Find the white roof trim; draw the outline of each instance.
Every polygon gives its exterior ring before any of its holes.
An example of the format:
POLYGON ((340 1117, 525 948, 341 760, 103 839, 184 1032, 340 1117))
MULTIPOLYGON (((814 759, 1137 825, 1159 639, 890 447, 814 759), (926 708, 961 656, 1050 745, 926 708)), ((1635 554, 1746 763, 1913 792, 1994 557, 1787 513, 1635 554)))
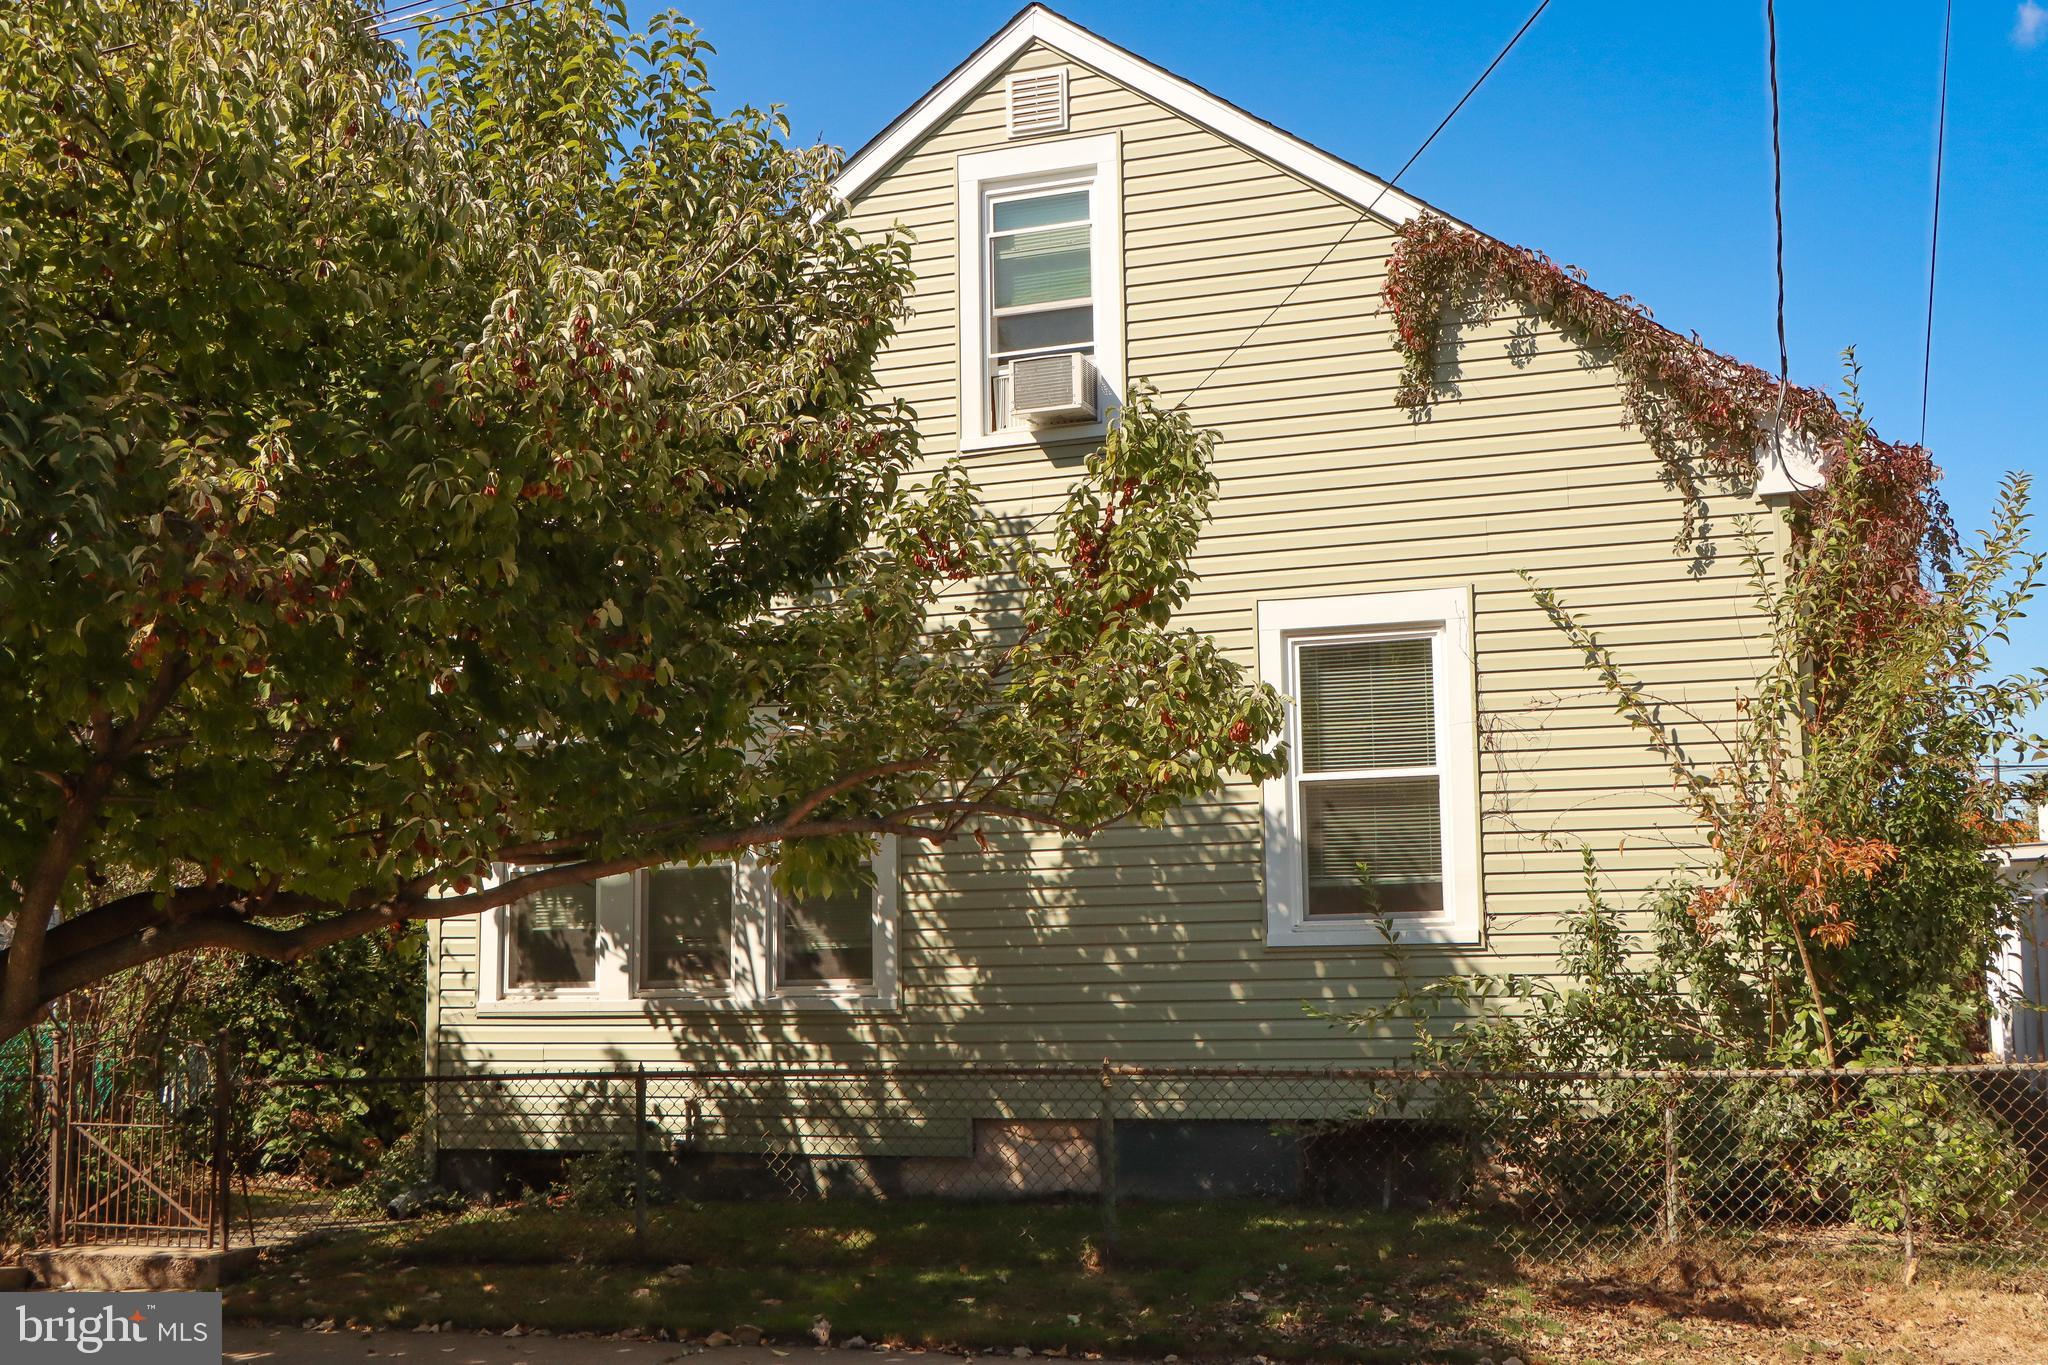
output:
POLYGON ((1990 850, 1992 856, 2004 865, 2048 862, 2048 843, 2032 842, 1999 847, 1990 850))
POLYGON ((1331 155, 1103 39, 1039 4, 1032 4, 848 161, 834 185, 843 199, 853 199, 1029 45, 1039 41, 1310 182, 1396 226, 1416 218, 1426 207, 1419 201, 1345 161, 1331 155))

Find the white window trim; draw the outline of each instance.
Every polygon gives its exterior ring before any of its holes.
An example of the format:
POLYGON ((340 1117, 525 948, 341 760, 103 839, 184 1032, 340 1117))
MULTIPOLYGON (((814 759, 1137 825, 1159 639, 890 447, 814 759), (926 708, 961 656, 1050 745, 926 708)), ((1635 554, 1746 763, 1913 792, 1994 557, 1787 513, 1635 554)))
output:
POLYGON ((850 1013, 886 1012, 900 1009, 900 904, 896 839, 884 838, 874 860, 875 980, 861 985, 780 988, 776 983, 780 907, 766 867, 752 857, 736 861, 731 978, 725 990, 639 986, 636 960, 630 949, 645 914, 646 878, 641 872, 598 879, 598 962, 595 985, 556 989, 508 987, 505 979, 511 905, 482 913, 478 938, 478 1014, 504 1017, 541 1015, 644 1016, 651 1010, 678 1009, 736 1014, 811 1011, 850 1013))
POLYGON ((1463 587, 1259 602, 1256 607, 1260 678, 1288 698, 1289 772, 1266 782, 1262 793, 1268 948, 1380 947, 1387 940, 1374 916, 1312 919, 1307 916, 1295 766, 1299 761, 1299 706, 1295 699, 1295 648, 1301 640, 1399 631, 1431 631, 1445 881, 1442 913, 1391 917, 1401 943, 1478 945, 1485 929, 1480 871, 1476 693, 1470 588, 1463 587))
MULTIPOLYGON (((509 982, 509 906, 484 914, 479 937, 481 971, 490 984, 492 1001, 522 1010, 581 1009, 631 993, 625 944, 631 931, 633 908, 632 877, 619 876, 596 879, 596 961, 591 984, 567 986, 515 985, 509 982)), ((506 867, 485 881, 487 887, 520 870, 506 867)))
POLYGON ((784 920, 779 901, 769 883, 769 869, 756 864, 751 871, 760 888, 756 897, 767 909, 764 932, 760 937, 762 955, 759 980, 768 983, 769 992, 783 1008, 893 1010, 900 1006, 898 950, 899 936, 896 839, 883 838, 874 860, 874 911, 872 915, 874 978, 870 983, 836 982, 786 985, 778 981, 784 920))
POLYGON ((1106 434, 1108 417, 1125 390, 1122 251, 1120 138, 1114 133, 1052 139, 958 157, 957 281, 958 293, 960 450, 967 452, 1096 439, 1106 434), (1090 261, 1095 333, 1091 358, 1096 369, 1103 420, 1070 426, 996 429, 987 374, 989 346, 985 269, 986 204, 990 194, 1086 179, 1090 192, 1090 261))
MULTIPOLYGON (((733 862, 708 864, 723 870, 732 884, 733 902, 728 979, 724 987, 705 987, 682 985, 649 985, 644 981, 645 959, 638 953, 630 953, 630 996, 635 999, 674 1001, 708 1001, 730 999, 737 993, 747 993, 747 983, 741 979, 752 967, 742 946, 742 928, 749 922, 750 912, 744 901, 749 892, 751 879, 742 873, 741 865, 733 862)), ((634 900, 630 946, 644 942, 650 902, 650 869, 634 875, 634 900)))

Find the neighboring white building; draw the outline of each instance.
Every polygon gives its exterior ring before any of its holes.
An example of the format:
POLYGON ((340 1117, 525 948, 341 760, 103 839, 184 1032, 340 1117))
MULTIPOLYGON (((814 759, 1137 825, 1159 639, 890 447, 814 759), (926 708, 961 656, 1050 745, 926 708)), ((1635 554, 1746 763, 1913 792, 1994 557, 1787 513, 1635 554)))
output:
POLYGON ((2002 1059, 2017 1061, 2048 1061, 2048 1014, 2043 1013, 2044 1002, 2048 1002, 2048 807, 2042 807, 2040 838, 2033 842, 2008 846, 1998 852, 2010 878, 2025 891, 2027 906, 2017 930, 2009 936, 1992 973, 1990 987, 1992 998, 1991 1044, 1993 1053, 2002 1059))

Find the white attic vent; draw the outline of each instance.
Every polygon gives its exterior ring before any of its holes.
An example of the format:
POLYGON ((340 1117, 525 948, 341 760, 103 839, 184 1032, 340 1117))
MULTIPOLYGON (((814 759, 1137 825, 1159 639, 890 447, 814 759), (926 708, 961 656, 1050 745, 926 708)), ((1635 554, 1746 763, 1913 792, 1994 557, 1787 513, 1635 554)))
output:
POLYGON ((1063 67, 1012 75, 1008 82, 1008 135, 1013 138, 1068 131, 1068 93, 1067 70, 1063 67))

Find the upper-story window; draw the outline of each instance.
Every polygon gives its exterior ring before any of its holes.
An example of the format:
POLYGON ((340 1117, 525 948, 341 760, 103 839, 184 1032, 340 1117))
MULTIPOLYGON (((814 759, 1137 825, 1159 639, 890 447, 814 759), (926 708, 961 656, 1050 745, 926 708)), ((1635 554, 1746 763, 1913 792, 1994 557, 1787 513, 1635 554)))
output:
POLYGON ((1094 334, 1089 185, 992 195, 985 218, 988 225, 987 261, 992 413, 1010 415, 1014 362, 1027 357, 1071 353, 1092 357, 1094 334))
POLYGON ((1264 795, 1269 945, 1367 945, 1382 941, 1381 921, 1394 923, 1404 939, 1474 943, 1480 932, 1476 774, 1476 734, 1468 593, 1453 589, 1265 602, 1259 605, 1261 675, 1289 698, 1289 771, 1270 782, 1264 795))
POLYGON ((1034 142, 960 157, 960 319, 962 447, 967 450, 1045 440, 1085 439, 1101 433, 1123 384, 1120 180, 1119 144, 1115 134, 1034 142))

